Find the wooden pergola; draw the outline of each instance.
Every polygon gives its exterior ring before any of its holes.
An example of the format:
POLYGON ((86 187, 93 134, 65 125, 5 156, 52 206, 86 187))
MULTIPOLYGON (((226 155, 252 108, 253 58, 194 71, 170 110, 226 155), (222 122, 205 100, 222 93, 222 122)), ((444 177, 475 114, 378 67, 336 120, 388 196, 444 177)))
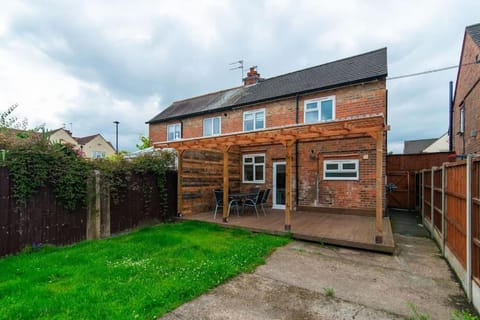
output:
MULTIPOLYGON (((376 115, 346 119, 323 123, 293 125, 246 132, 225 134, 218 136, 196 138, 154 143, 154 148, 175 148, 178 152, 178 211, 182 211, 183 198, 182 191, 182 182, 183 166, 182 161, 184 150, 197 150, 223 152, 223 202, 228 204, 229 176, 229 151, 236 146, 240 147, 244 146, 282 144, 285 148, 286 177, 285 214, 285 231, 291 230, 291 187, 293 152, 293 147, 296 142, 304 142, 315 141, 320 139, 369 136, 376 141, 376 231, 375 242, 382 243, 383 199, 382 171, 383 167, 384 132, 386 128, 384 115, 376 115)), ((223 222, 228 223, 228 206, 224 205, 223 210, 223 222)))

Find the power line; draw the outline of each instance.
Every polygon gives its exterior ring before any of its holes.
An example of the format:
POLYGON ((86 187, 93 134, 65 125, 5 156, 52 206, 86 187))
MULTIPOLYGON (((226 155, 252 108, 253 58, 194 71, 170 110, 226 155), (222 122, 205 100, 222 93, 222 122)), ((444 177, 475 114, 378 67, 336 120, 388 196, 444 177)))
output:
MULTIPOLYGON (((444 71, 456 68, 460 67, 458 66, 460 65, 456 65, 452 66, 449 66, 436 69, 429 70, 415 73, 389 77, 388 76, 386 80, 393 80, 411 77, 427 74, 432 73, 444 71)), ((480 61, 477 61, 469 63, 463 64, 462 65, 462 66, 473 65, 471 64, 476 64, 480 63, 480 61)))

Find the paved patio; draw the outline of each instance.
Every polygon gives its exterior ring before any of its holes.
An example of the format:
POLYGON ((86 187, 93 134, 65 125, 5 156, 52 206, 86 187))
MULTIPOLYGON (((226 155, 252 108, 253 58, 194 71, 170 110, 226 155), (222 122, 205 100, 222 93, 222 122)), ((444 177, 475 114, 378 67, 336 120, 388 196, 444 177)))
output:
MULTIPOLYGON (((162 319, 167 320, 190 319, 280 319, 284 320, 309 319, 399 320, 413 317, 412 307, 431 319, 448 319, 455 310, 470 309, 467 299, 459 284, 433 241, 429 238, 412 236, 412 230, 422 228, 406 213, 393 216, 394 220, 402 221, 403 226, 395 230, 396 250, 393 255, 388 255, 360 250, 324 246, 309 242, 295 241, 275 251, 267 260, 266 264, 260 267, 253 273, 242 274, 165 315, 162 319), (333 297, 326 296, 326 288, 333 292, 333 297)), ((235 222, 249 217, 231 218, 231 225, 235 222)), ((268 221, 261 216, 258 220, 268 221)))
MULTIPOLYGON (((304 211, 293 211, 291 217, 291 234, 294 239, 304 240, 353 248, 358 248, 387 253, 393 253, 395 245, 389 217, 383 218, 383 243, 379 244, 375 243, 375 216, 366 216, 342 214, 335 214, 304 211)), ((192 220, 197 220, 215 223, 228 227, 242 227, 253 231, 274 234, 285 234, 284 227, 285 219, 283 210, 275 210, 269 209, 265 217, 261 212, 259 218, 250 210, 243 213, 239 216, 232 210, 228 223, 222 223, 221 212, 214 220, 212 212, 206 212, 184 217, 181 219, 192 220)))

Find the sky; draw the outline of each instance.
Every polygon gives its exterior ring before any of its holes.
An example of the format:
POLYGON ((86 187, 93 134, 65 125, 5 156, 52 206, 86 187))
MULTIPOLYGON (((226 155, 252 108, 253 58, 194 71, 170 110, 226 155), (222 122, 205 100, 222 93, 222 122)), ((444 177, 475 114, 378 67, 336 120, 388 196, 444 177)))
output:
MULTIPOLYGON (((327 0, 216 1, 146 0, 85 1, 73 0, 45 1, 41 0, 19 1, 0 0, 0 113, 17 102, 16 117, 27 119, 30 127, 43 125, 50 130, 66 126, 76 137, 99 133, 115 143, 115 121, 119 121, 119 150, 135 151, 140 135, 148 135, 148 126, 144 123, 168 107, 173 101, 241 85, 241 70, 230 70, 230 63, 242 59, 246 68, 255 65, 262 77, 267 78, 378 49, 387 46, 389 77, 458 65, 465 27, 480 22, 480 0, 404 0, 400 1, 370 0, 331 1, 327 0)), ((403 141, 439 137, 448 130, 448 82, 456 80, 457 69, 419 76, 387 81, 388 97, 388 152, 403 153, 403 141)))

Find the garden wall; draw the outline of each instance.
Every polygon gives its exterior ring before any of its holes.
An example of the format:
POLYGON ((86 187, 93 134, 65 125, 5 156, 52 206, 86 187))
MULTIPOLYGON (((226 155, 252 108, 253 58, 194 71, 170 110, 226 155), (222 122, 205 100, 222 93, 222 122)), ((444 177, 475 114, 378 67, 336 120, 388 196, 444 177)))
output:
MULTIPOLYGON (((20 251, 27 246, 35 247, 41 244, 66 245, 87 239, 87 233, 88 223, 91 218, 88 213, 96 210, 85 205, 73 211, 66 211, 60 203, 56 201, 52 185, 42 186, 27 202, 24 206, 17 206, 11 190, 12 182, 5 167, 0 167, 0 256, 12 254, 20 251)), ((119 232, 133 228, 147 221, 166 221, 173 218, 177 211, 176 205, 177 175, 176 171, 167 171, 165 189, 167 193, 166 197, 161 198, 156 182, 156 177, 148 174, 143 175, 133 174, 130 181, 130 187, 123 190, 114 197, 103 194, 99 200, 101 212, 96 212, 102 225, 102 235, 119 232)), ((92 204, 96 199, 90 199, 92 204)))

